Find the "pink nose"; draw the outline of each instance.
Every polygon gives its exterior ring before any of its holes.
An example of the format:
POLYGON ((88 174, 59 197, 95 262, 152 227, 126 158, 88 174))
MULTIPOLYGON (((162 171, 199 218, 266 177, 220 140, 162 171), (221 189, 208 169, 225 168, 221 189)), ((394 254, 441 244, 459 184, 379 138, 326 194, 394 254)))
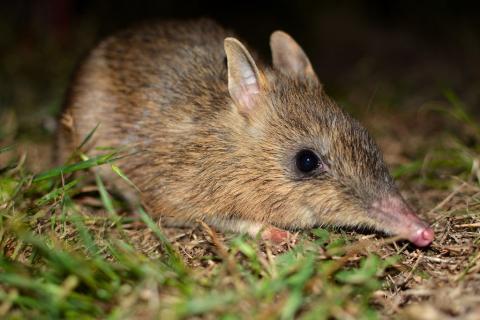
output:
POLYGON ((382 222, 385 228, 389 233, 401 236, 402 238, 407 239, 418 247, 425 247, 432 243, 434 239, 434 231, 429 227, 427 223, 421 220, 412 210, 399 194, 392 194, 385 197, 381 200, 373 203, 371 212, 378 220, 382 222))
POLYGON ((434 237, 434 231, 430 228, 429 227, 422 229, 418 230, 418 231, 415 236, 410 239, 410 241, 414 244, 419 247, 423 247, 427 246, 433 241, 434 237))

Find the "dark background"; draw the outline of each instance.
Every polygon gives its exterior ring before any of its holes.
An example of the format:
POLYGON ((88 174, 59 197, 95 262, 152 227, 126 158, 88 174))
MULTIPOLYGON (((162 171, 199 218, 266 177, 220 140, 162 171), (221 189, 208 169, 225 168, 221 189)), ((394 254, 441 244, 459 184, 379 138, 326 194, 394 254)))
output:
POLYGON ((454 1, 268 1, 90 1, 70 0, 39 1, 6 1, 0 4, 0 110, 4 113, 8 110, 18 121, 17 133, 51 133, 54 127, 53 120, 59 109, 68 80, 80 58, 101 38, 116 30, 145 19, 185 19, 197 17, 209 17, 234 30, 268 59, 269 54, 268 37, 273 30, 282 29, 290 33, 304 47, 328 93, 353 112, 361 113, 366 110, 388 110, 415 109, 434 101, 443 101, 445 91, 454 92, 470 109, 477 113, 480 96, 480 4, 476 2, 454 1))

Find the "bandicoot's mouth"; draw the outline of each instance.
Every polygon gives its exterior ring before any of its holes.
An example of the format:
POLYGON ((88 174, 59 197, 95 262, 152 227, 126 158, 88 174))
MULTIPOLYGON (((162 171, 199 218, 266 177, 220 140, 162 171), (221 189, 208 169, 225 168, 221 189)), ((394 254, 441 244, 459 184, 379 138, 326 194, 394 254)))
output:
POLYGON ((384 227, 386 232, 391 234, 396 235, 408 240, 419 247, 425 247, 432 243, 434 236, 434 232, 427 223, 420 219, 398 193, 386 197, 379 201, 374 202, 371 207, 370 212, 374 219, 379 221, 380 225, 384 227))

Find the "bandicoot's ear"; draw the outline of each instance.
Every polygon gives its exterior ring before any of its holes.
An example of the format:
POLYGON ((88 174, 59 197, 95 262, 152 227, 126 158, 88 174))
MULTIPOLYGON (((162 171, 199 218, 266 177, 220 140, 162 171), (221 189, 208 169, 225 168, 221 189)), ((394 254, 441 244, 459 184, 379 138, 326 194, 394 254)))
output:
POLYGON ((301 47, 298 44, 290 35, 282 31, 276 31, 271 34, 270 40, 270 44, 272 55, 273 64, 274 68, 283 73, 295 76, 295 77, 312 80, 319 82, 317 77, 308 58, 301 47))
POLYGON ((228 76, 228 87, 230 95, 240 112, 244 114, 249 114, 256 106, 256 99, 260 92, 261 88, 259 71, 251 55, 241 42, 234 38, 229 37, 224 40, 224 46, 227 58, 228 76))

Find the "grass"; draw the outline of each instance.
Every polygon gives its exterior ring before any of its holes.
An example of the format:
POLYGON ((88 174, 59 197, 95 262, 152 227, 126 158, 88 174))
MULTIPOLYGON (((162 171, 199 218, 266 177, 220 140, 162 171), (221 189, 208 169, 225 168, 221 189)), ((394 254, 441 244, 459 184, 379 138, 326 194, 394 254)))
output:
POLYGON ((321 313, 325 319, 335 315, 348 314, 359 319, 375 319, 376 311, 369 303, 374 292, 382 287, 378 277, 396 261, 395 256, 381 258, 374 254, 366 255, 363 247, 349 243, 323 229, 313 230, 310 235, 302 235, 298 244, 292 247, 272 247, 268 244, 236 235, 224 244, 220 236, 204 225, 207 236, 196 245, 203 246, 208 245, 208 254, 196 257, 199 267, 186 262, 178 247, 174 246, 158 225, 143 209, 139 208, 136 215, 118 217, 110 196, 97 175, 97 188, 103 207, 95 211, 107 211, 107 215, 85 214, 73 199, 82 193, 82 179, 69 179, 61 175, 78 171, 84 176, 92 175, 84 169, 105 163, 113 155, 109 155, 50 170, 36 175, 26 174, 18 168, 4 171, 0 180, 2 186, 0 255, 0 315, 12 318, 102 318, 121 319, 140 316, 174 318, 194 316, 220 317, 226 319, 245 319, 253 317, 292 319, 296 314, 306 319, 318 319, 321 313), (141 250, 138 241, 132 239, 132 233, 149 243, 149 251, 141 250))
MULTIPOLYGON (((479 137, 468 147, 459 136, 450 135, 442 143, 424 142, 430 147, 419 146, 424 156, 398 166, 392 171, 397 178, 414 186, 431 209, 425 214, 433 223, 438 238, 430 248, 421 250, 393 240, 323 229, 315 229, 298 234, 297 243, 272 244, 242 236, 218 234, 201 222, 195 229, 163 229, 142 207, 130 212, 111 196, 100 177, 87 169, 97 166, 110 166, 113 171, 128 181, 114 162, 119 153, 114 152, 68 165, 32 174, 26 166, 25 157, 12 156, 0 170, 0 317, 11 319, 33 318, 37 319, 90 318, 123 319, 127 318, 198 319, 377 319, 390 317, 419 319, 429 307, 439 320, 449 315, 468 315, 478 311, 474 295, 479 289, 480 256, 479 245, 480 198, 478 156, 479 137), (456 297, 447 296, 440 288, 463 288, 456 297), (450 303, 438 303, 439 294, 450 303), (459 304, 460 299, 471 299, 459 304)), ((449 99, 452 105, 442 116, 471 132, 480 132, 477 125, 450 92, 449 99)), ((0 152, 15 154, 16 145, 1 146, 0 152)))

